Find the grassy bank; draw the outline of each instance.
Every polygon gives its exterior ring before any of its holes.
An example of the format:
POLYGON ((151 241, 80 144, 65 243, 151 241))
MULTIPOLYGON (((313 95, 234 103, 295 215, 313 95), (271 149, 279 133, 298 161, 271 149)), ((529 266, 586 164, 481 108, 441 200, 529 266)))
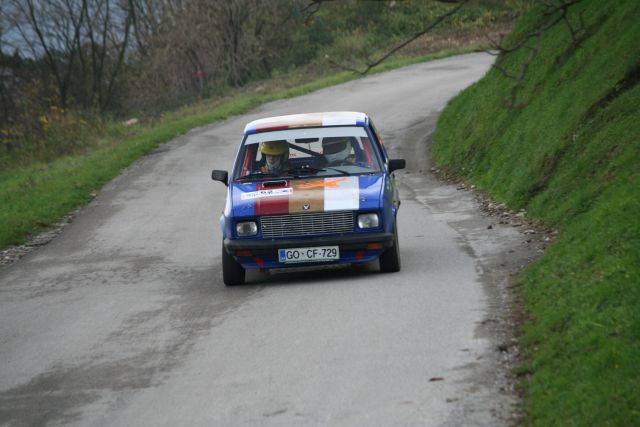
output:
MULTIPOLYGON (((585 0, 570 9, 569 18, 579 32, 575 43, 567 26, 562 22, 546 32, 538 54, 517 90, 514 106, 509 108, 513 83, 496 70, 452 101, 439 120, 433 151, 437 162, 514 208, 526 208, 529 215, 561 230, 560 237, 539 260, 518 278, 530 319, 524 326, 521 339, 526 360, 516 373, 521 374, 526 425, 627 426, 640 424, 640 259, 640 30, 640 3, 632 0, 609 2, 585 0)), ((534 10, 519 23, 510 38, 515 43, 542 20, 553 18, 534 10)), ((499 60, 500 65, 515 75, 531 52, 525 49, 499 60)))
MULTIPOLYGON (((63 157, 47 163, 39 162, 13 167, 0 174, 0 249, 23 243, 29 237, 47 228, 71 210, 88 202, 97 189, 114 177, 124 168, 159 145, 196 127, 208 124, 249 111, 257 106, 274 100, 299 96, 319 89, 353 80, 360 76, 350 72, 340 72, 289 88, 288 78, 264 83, 270 89, 252 87, 218 102, 204 102, 167 114, 163 118, 146 124, 129 127, 116 123, 106 124, 104 135, 98 136, 82 154, 63 157)), ((380 72, 412 64, 477 50, 479 45, 467 45, 459 48, 445 50, 432 54, 396 59, 382 64, 372 72, 380 72)))

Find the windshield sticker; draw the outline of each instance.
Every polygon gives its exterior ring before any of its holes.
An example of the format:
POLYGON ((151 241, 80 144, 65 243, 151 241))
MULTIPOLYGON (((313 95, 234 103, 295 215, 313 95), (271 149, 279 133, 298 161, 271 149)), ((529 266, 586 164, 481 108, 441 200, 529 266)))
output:
POLYGON ((259 190, 253 192, 241 193, 241 200, 250 200, 269 197, 286 196, 290 195, 293 191, 293 188, 282 188, 278 189, 259 190))

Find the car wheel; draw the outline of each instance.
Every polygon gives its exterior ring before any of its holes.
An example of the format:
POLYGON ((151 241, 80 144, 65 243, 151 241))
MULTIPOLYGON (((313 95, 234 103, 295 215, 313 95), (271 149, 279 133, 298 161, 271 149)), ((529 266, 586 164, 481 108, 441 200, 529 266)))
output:
POLYGON ((231 286, 240 285, 244 283, 245 279, 245 270, 226 250, 223 245, 222 250, 222 258, 223 280, 226 286, 231 286))
POLYGON ((396 272, 400 271, 401 267, 401 263, 399 247, 398 238, 398 232, 397 221, 394 224, 394 237, 393 246, 389 248, 381 255, 379 259, 380 269, 382 273, 396 272))

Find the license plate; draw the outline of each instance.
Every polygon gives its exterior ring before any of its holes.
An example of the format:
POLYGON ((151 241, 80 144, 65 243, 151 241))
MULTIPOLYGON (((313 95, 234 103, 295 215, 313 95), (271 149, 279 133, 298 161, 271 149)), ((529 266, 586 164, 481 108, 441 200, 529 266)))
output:
POLYGON ((339 246, 328 246, 326 247, 316 247, 298 248, 280 249, 278 250, 279 260, 280 263, 292 263, 313 262, 330 261, 339 259, 339 246))

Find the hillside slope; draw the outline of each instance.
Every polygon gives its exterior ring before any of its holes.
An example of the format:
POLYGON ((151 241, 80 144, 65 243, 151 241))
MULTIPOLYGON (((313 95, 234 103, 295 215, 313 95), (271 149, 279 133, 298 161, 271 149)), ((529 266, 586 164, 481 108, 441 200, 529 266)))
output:
MULTIPOLYGON (((574 40, 564 20, 545 32, 538 53, 528 67, 525 76, 513 93, 514 81, 495 68, 482 80, 456 97, 442 114, 434 138, 434 158, 441 165, 514 208, 526 208, 528 215, 560 229, 560 237, 543 256, 519 278, 529 318, 522 335, 526 364, 519 369, 525 396, 525 425, 640 425, 640 202, 640 2, 633 0, 610 2, 584 0, 570 7, 568 17, 576 33, 574 40)), ((505 44, 514 45, 541 25, 557 17, 536 8, 523 18, 505 44)), ((497 65, 517 76, 536 46, 538 37, 531 37, 526 47, 498 59, 497 65)))

